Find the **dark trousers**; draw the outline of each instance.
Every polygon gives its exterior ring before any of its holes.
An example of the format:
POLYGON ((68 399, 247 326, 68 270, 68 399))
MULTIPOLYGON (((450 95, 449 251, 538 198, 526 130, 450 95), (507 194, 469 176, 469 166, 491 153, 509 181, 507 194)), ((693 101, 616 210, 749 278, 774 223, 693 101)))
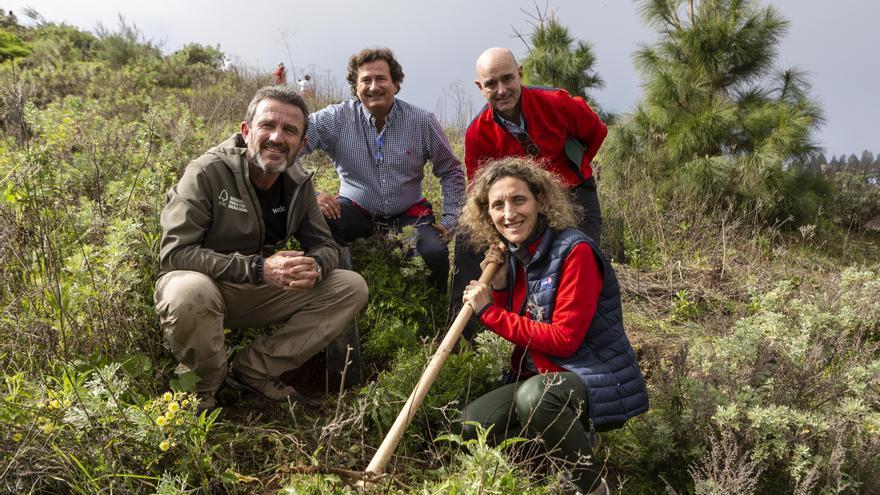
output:
MULTIPOLYGON (((464 408, 462 420, 475 422, 486 428, 493 426, 489 438, 496 444, 507 438, 518 436, 539 436, 543 441, 547 451, 552 455, 569 463, 573 481, 583 493, 587 493, 600 478, 600 469, 593 458, 587 463, 583 456, 590 456, 596 441, 595 433, 590 427, 585 386, 575 373, 569 372, 538 374, 525 380, 500 387, 474 400, 464 408)), ((475 425, 464 424, 462 434, 465 439, 476 438, 477 433, 475 425)))
POLYGON ((583 216, 578 226, 579 229, 595 241, 597 245, 600 244, 601 229, 602 219, 595 178, 591 177, 585 181, 582 185, 571 190, 572 198, 574 203, 581 206, 583 210, 583 216))
POLYGON ((449 269, 448 247, 437 230, 433 226, 435 219, 434 215, 412 216, 402 214, 390 217, 382 217, 372 216, 363 209, 357 206, 348 198, 339 196, 338 201, 342 212, 338 219, 328 221, 331 232, 337 243, 344 245, 356 239, 368 237, 374 234, 378 228, 392 229, 398 232, 407 226, 414 226, 416 233, 416 254, 422 257, 430 271, 432 284, 442 293, 446 293, 449 269))
MULTIPOLYGON (((470 247, 468 237, 464 234, 459 234, 456 238, 454 254, 454 265, 450 295, 449 314, 448 318, 450 323, 457 316, 462 306, 463 291, 470 281, 479 279, 481 273, 480 264, 483 259, 483 253, 475 251, 470 247)), ((599 243, 600 242, 601 222, 601 214, 595 180, 593 176, 581 185, 571 190, 573 203, 580 205, 583 210, 583 217, 577 228, 599 243)), ((475 318, 472 318, 463 332, 464 339, 470 340, 474 333, 475 318)))

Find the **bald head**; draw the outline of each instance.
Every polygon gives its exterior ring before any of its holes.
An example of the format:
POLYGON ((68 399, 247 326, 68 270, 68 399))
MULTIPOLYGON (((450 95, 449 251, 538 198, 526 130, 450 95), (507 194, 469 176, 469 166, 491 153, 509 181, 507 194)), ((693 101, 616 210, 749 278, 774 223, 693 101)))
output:
POLYGON ((477 78, 475 83, 494 110, 510 121, 518 121, 520 116, 520 105, 522 69, 518 64, 512 52, 506 48, 492 47, 483 52, 477 60, 476 71, 477 78))
POLYGON ((512 52, 508 49, 501 47, 493 47, 484 51, 477 60, 476 67, 478 78, 481 71, 499 65, 511 65, 514 67, 518 67, 516 59, 512 52))

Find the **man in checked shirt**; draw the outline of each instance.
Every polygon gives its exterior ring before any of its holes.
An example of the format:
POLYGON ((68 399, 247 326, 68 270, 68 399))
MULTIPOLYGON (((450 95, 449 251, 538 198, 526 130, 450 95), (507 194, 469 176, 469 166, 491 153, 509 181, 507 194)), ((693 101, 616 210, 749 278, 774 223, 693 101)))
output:
POLYGON ((459 160, 454 156, 440 123, 432 113, 396 98, 405 74, 389 48, 363 49, 349 59, 347 78, 354 98, 310 114, 305 154, 320 148, 330 156, 340 178, 340 189, 337 195, 319 192, 316 199, 336 241, 341 244, 372 235, 378 224, 397 230, 413 225, 417 233, 416 250, 430 270, 432 283, 445 294, 449 271, 448 242, 458 217, 461 199, 465 196, 465 179, 459 160), (431 205, 423 196, 422 183, 426 161, 431 161, 433 174, 439 179, 442 188, 443 214, 437 222, 431 205))

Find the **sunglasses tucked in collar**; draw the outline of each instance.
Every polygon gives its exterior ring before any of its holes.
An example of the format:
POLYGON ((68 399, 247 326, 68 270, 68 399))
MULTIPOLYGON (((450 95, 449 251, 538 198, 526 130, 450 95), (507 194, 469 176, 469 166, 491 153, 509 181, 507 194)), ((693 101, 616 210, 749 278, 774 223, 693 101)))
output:
POLYGON ((514 135, 517 140, 523 147, 526 153, 530 156, 534 157, 540 155, 540 149, 534 141, 524 130, 515 134, 514 135))

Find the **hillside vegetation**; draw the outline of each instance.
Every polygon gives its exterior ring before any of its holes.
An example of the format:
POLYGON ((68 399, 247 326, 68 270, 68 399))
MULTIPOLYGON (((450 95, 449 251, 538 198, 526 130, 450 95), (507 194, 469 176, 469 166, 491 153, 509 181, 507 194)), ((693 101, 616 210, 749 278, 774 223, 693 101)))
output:
MULTIPOLYGON (((367 465, 446 328, 446 302, 429 287, 425 266, 407 255, 407 239, 378 236, 352 246, 355 265, 370 285, 370 302, 359 317, 368 378, 366 385, 337 395, 325 393, 321 356, 288 378, 305 386, 306 404, 272 404, 226 389, 219 394, 220 410, 197 415, 190 384, 178 379, 153 308, 153 287, 158 271, 159 213, 182 167, 236 130, 252 93, 271 80, 268 74, 242 67, 224 68, 220 48, 191 44, 165 55, 130 23, 92 33, 64 25, 36 21, 28 28, 3 15, 0 27, 0 247, 0 493, 353 493, 353 477, 367 465)), ((596 462, 604 465, 617 493, 675 494, 780 493, 880 493, 880 244, 865 224, 880 212, 878 187, 860 175, 840 172, 829 178, 804 165, 816 156, 811 134, 821 122, 821 109, 794 73, 768 74, 778 36, 758 47, 753 41, 786 25, 776 12, 749 2, 699 1, 697 11, 669 10, 674 2, 642 2, 646 20, 667 35, 637 55, 648 85, 638 110, 615 124, 596 164, 605 225, 604 250, 613 256, 622 288, 626 325, 648 383, 652 409, 619 430, 606 433, 596 462), (757 50, 762 63, 740 65, 750 50, 757 50)), ((458 412, 466 401, 490 389, 506 364, 508 344, 486 332, 451 356, 383 477, 368 492, 440 494, 562 494, 565 466, 555 465, 537 442, 516 440, 500 447, 458 437, 458 412)), ((304 163, 325 191, 335 187, 335 173, 325 156, 310 156, 304 163)), ((254 330, 229 329, 229 354, 253 337, 254 330)), ((461 128, 448 132, 457 154, 463 156, 461 128)), ((333 99, 321 91, 309 104, 318 109, 333 99)), ((439 185, 429 181, 429 199, 438 205, 439 185)))

